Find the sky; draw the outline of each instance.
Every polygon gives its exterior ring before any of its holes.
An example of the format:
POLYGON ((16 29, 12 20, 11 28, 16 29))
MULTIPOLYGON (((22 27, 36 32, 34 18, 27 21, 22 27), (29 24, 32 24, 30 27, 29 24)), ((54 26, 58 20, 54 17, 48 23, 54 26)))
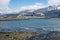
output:
POLYGON ((47 0, 11 0, 10 4, 11 2, 10 6, 11 8, 15 8, 23 6, 34 5, 36 3, 41 3, 46 4, 47 2, 47 0))
POLYGON ((60 4, 60 0, 0 0, 0 13, 15 13, 13 12, 17 13, 24 10, 33 10, 31 11, 35 10, 46 7, 50 5, 52 6, 55 5, 56 6, 60 4))

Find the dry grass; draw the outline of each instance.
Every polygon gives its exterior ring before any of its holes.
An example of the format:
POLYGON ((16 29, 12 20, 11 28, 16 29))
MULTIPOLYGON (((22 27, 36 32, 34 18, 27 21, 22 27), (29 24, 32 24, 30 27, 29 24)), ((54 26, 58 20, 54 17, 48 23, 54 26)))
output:
POLYGON ((37 35, 36 33, 24 32, 0 32, 0 40, 27 40, 31 37, 37 35))

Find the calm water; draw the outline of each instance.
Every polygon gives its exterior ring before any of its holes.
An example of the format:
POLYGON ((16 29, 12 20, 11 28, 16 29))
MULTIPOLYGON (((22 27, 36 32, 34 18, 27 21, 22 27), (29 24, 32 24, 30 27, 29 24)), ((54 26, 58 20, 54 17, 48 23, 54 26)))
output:
POLYGON ((42 30, 56 30, 60 31, 60 19, 58 18, 52 18, 50 19, 35 19, 25 20, 21 20, 9 21, 0 21, 0 30, 3 31, 8 31, 6 30, 10 31, 14 31, 18 30, 16 31, 25 30, 33 31, 42 30))

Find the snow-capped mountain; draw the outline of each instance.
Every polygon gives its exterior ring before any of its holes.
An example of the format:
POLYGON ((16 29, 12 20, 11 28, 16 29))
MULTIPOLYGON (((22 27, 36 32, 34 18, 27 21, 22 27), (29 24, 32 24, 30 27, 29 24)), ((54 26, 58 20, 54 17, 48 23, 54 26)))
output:
MULTIPOLYGON (((9 16, 13 14, 14 15, 18 15, 17 16, 19 15, 26 14, 31 14, 36 13, 34 14, 41 13, 45 14, 45 16, 53 16, 51 17, 55 16, 53 17, 58 16, 60 16, 60 9, 57 8, 60 7, 60 5, 57 6, 48 6, 48 7, 35 10, 31 11, 33 10, 25 10, 18 12, 20 13, 16 13, 14 14, 15 13, 10 14, 9 15, 9 16)), ((4 14, 2 15, 0 16, 5 16, 9 14, 4 14)))

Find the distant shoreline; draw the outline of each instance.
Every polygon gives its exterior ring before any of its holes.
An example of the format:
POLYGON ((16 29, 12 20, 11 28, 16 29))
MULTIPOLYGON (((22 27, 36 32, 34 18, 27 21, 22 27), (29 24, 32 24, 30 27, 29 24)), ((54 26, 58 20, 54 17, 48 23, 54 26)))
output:
POLYGON ((22 17, 12 18, 7 17, 9 18, 0 18, 0 21, 7 21, 18 20, 23 20, 34 19, 50 19, 47 17, 30 17, 32 16, 24 17, 26 16, 22 17))
POLYGON ((0 18, 0 21, 5 21, 16 20, 27 20, 29 18, 0 18))

